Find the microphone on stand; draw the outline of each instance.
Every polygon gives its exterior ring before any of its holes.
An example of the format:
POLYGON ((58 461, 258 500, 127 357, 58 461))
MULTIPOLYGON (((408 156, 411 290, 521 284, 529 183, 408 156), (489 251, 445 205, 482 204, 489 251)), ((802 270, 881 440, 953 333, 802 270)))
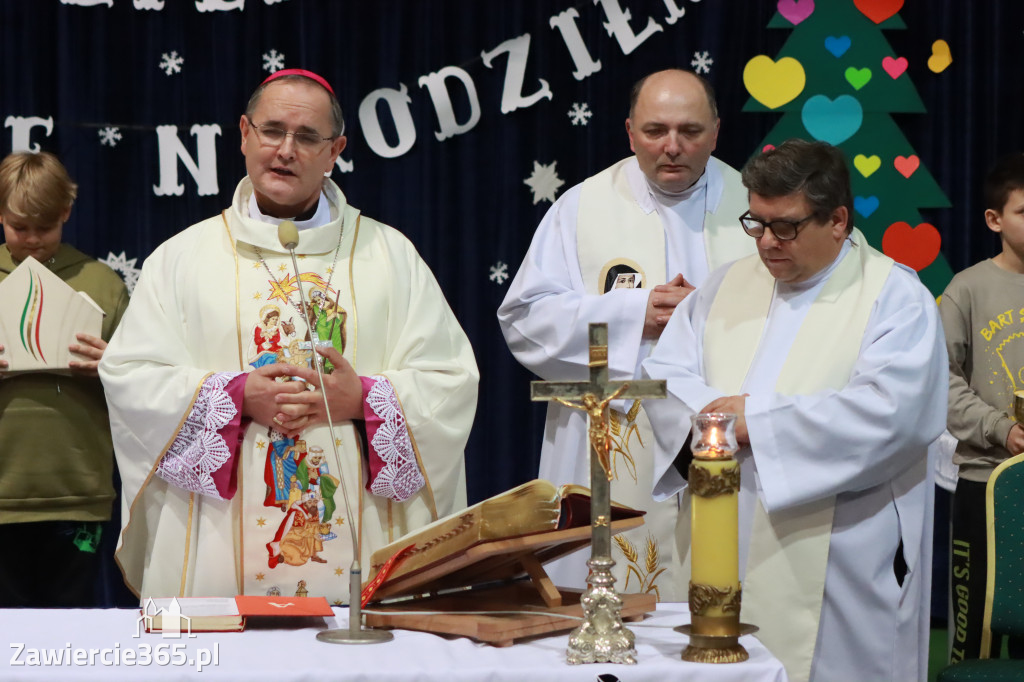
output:
POLYGON ((363 628, 361 610, 361 544, 355 527, 358 520, 353 515, 347 489, 347 478, 344 474, 328 400, 323 385, 323 373, 317 352, 318 340, 315 328, 310 318, 296 257, 295 250, 299 242, 299 232, 294 222, 285 219, 278 226, 278 236, 281 246, 290 253, 304 317, 310 334, 312 362, 317 372, 336 464, 352 541, 353 559, 350 569, 349 630, 339 629, 317 632, 317 639, 326 642, 348 644, 376 643, 390 641, 395 637, 388 631, 363 628))

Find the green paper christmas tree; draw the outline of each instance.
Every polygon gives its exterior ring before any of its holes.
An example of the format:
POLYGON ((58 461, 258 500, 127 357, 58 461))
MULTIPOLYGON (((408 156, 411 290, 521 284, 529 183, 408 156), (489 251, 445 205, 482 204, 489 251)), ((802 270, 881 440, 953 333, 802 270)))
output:
MULTIPOLYGON (((904 0, 779 0, 778 11, 767 28, 792 28, 792 33, 774 60, 762 54, 749 60, 744 72, 744 82, 752 97, 743 108, 747 112, 779 111, 784 113, 755 153, 791 138, 820 139, 839 146, 848 158, 855 204, 854 222, 871 244, 894 259, 917 270, 922 281, 937 297, 952 277, 951 268, 939 249, 941 238, 935 227, 923 221, 918 209, 950 206, 947 198, 893 119, 891 113, 925 113, 925 108, 907 71, 907 59, 895 53, 881 31, 907 28, 897 13, 904 0)), ((948 54, 933 56, 928 65, 939 72, 949 64, 948 54)))

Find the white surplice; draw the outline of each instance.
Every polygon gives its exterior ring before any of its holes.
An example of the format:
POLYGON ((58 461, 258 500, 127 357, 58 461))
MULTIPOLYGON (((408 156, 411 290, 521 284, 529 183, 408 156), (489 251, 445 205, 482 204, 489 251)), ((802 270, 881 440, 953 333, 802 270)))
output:
POLYGON ((323 193, 329 212, 327 223, 302 230, 296 251, 307 297, 317 289, 346 313, 339 319, 344 355, 360 376, 378 378, 366 401, 383 421, 372 440, 388 467, 404 456, 422 486, 404 501, 367 491, 366 447, 353 421, 335 421, 342 462, 336 462, 326 425, 306 430, 300 436, 308 452, 304 458, 285 452, 291 470, 274 459, 290 442, 264 424, 248 424, 236 458, 238 489, 231 499, 221 499, 208 479, 201 493, 177 486, 158 468, 167 453, 187 453, 197 464, 197 479, 223 465, 231 448, 217 433, 237 412, 224 388, 231 377, 263 363, 300 359, 306 331, 289 255, 280 246, 275 227, 249 216, 250 181, 243 178, 227 211, 186 229, 157 248, 146 261, 128 312, 106 351, 100 369, 110 409, 115 449, 123 483, 123 527, 117 557, 129 585, 143 596, 231 596, 242 593, 290 595, 302 591, 346 602, 352 554, 348 526, 355 523, 362 539, 362 565, 367 567, 371 551, 422 525, 465 506, 464 449, 475 410, 478 373, 470 345, 428 267, 404 235, 358 213, 332 181, 324 180, 323 193), (341 492, 330 485, 344 480, 357 518, 347 518, 341 492), (274 328, 265 323, 269 312, 279 313, 274 328), (312 456, 317 447, 325 454, 322 463, 312 456))
MULTIPOLYGON (((743 467, 740 506, 740 569, 745 570, 756 495, 769 513, 799 514, 801 506, 835 498, 818 632, 809 679, 823 681, 846 679, 924 680, 927 672, 933 487, 926 448, 944 430, 947 388, 945 349, 934 300, 912 272, 898 266, 891 269, 872 308, 849 381, 844 388, 803 395, 781 395, 773 390, 803 319, 836 266, 852 249, 847 241, 837 261, 809 281, 794 285, 776 284, 767 321, 741 392, 749 393, 744 407, 751 445, 737 453, 743 467), (908 570, 901 586, 896 580, 893 564, 900 542, 908 570)), ((690 416, 723 393, 705 383, 704 338, 709 311, 729 268, 722 268, 680 306, 668 325, 655 352, 643 363, 644 375, 668 380, 670 399, 646 404, 658 440, 654 496, 675 495, 686 483, 672 464, 684 441, 690 416)), ((773 622, 754 623, 761 628, 787 628, 787 615, 781 611, 773 622)))
MULTIPOLYGON (((588 375, 588 323, 608 322, 609 378, 616 381, 638 376, 640 362, 649 355, 656 342, 642 338, 647 302, 651 289, 680 273, 693 285, 700 286, 712 268, 755 251, 754 240, 744 234, 737 218, 747 210, 746 194, 738 172, 713 157, 698 182, 679 196, 668 196, 653 189, 632 156, 567 191, 555 202, 538 227, 530 247, 497 314, 509 348, 521 364, 545 380, 584 380, 588 375), (596 260, 597 268, 581 266, 581 251, 604 253, 613 261, 618 248, 625 252, 634 245, 636 231, 653 218, 660 221, 664 242, 655 245, 662 263, 652 263, 650 270, 659 273, 654 281, 642 282, 642 289, 615 289, 605 292, 597 277, 603 257, 596 260), (610 225, 578 225, 583 215, 598 220, 606 206, 610 225), (590 190, 598 193, 599 210, 580 203, 590 190), (592 182, 611 172, 617 174, 594 191, 592 182), (602 241, 598 249, 583 243, 580 234, 602 241)), ((647 418, 630 411, 627 403, 614 415, 624 449, 631 452, 632 464, 619 460, 612 486, 612 499, 648 511, 645 526, 622 536, 633 545, 613 544, 619 591, 655 591, 654 575, 659 574, 656 593, 662 601, 685 601, 686 582, 678 573, 676 525, 679 500, 654 504, 647 484, 652 466, 649 431, 643 435, 647 449, 627 430, 634 421, 644 430, 647 418), (626 584, 623 577, 630 566, 637 581, 626 584), (634 482, 626 472, 631 469, 639 477, 634 482)), ((589 485, 587 422, 584 413, 552 402, 548 407, 538 475, 557 484, 570 483, 589 485)), ((584 586, 588 550, 545 566, 557 584, 569 587, 584 586)))

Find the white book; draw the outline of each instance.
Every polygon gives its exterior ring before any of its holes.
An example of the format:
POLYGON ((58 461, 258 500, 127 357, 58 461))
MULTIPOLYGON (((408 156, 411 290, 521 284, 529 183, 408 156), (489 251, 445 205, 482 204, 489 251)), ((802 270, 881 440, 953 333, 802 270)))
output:
POLYGON ((77 342, 76 333, 85 333, 100 337, 104 312, 86 293, 75 290, 29 255, 0 285, 0 342, 4 347, 3 358, 7 360, 9 372, 49 371, 70 373, 68 364, 71 359, 84 361, 91 359, 68 350, 70 345, 77 342))

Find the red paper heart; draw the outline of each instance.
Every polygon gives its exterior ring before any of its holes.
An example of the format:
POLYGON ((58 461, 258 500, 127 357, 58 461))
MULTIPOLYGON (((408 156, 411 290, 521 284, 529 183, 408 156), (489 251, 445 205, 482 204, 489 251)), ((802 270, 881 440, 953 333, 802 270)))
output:
POLYGON ((855 6, 866 16, 875 23, 879 24, 897 13, 903 6, 905 0, 854 0, 855 6))
POLYGON ((932 263, 939 254, 941 243, 941 235, 935 227, 928 223, 921 223, 912 228, 908 223, 902 221, 891 224, 884 233, 882 241, 883 252, 895 260, 917 271, 921 271, 932 263))
POLYGON ((775 145, 770 144, 766 144, 762 149, 762 153, 768 152, 773 150, 776 148, 775 145))
POLYGON ((897 156, 894 161, 894 166, 899 173, 908 179, 917 170, 920 164, 919 156, 914 155, 909 156, 909 157, 897 156))
POLYGON ((904 57, 895 58, 887 56, 882 61, 883 68, 891 78, 896 79, 905 72, 908 66, 908 60, 904 57))

